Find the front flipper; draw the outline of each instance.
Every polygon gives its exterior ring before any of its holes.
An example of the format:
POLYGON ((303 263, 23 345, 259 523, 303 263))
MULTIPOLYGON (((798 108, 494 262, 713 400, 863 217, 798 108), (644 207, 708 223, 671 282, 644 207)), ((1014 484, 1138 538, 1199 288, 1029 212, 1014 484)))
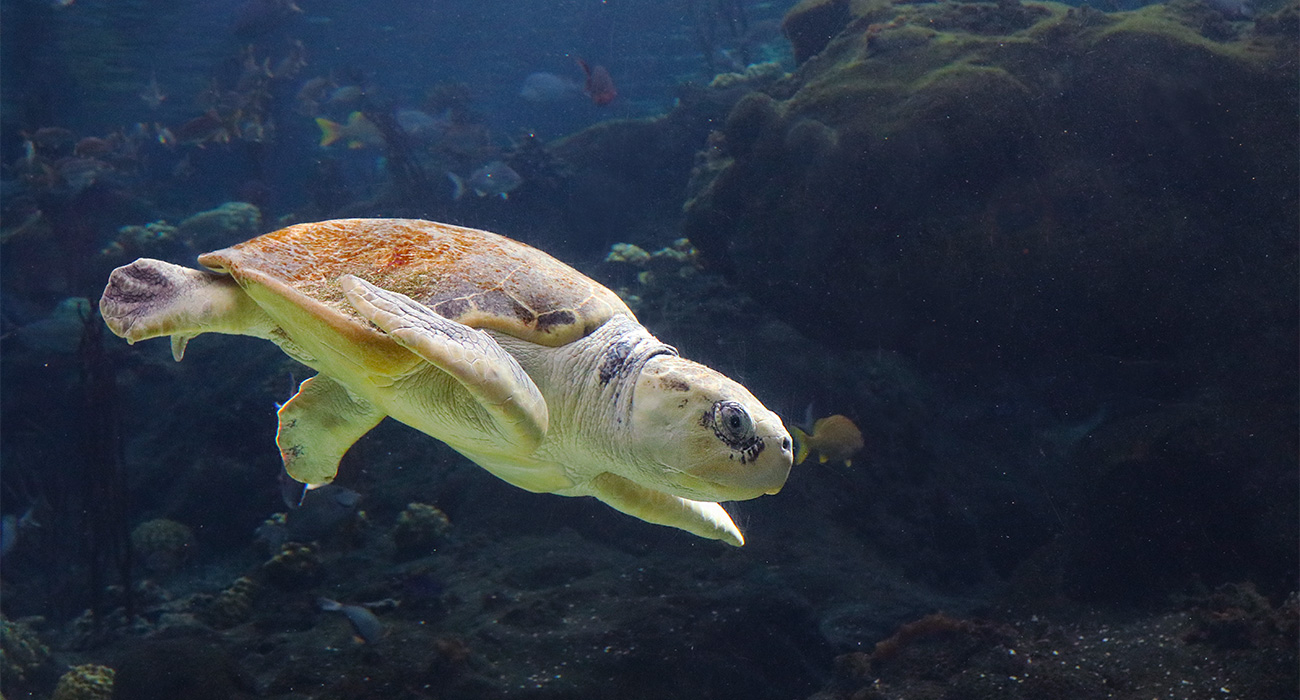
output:
POLYGON ((537 386, 514 358, 486 333, 446 318, 402 294, 383 289, 354 276, 346 275, 338 280, 347 299, 362 317, 375 324, 398 343, 457 380, 482 407, 494 423, 502 438, 523 452, 533 452, 546 435, 549 419, 547 405, 537 386))
POLYGON ((386 415, 368 402, 354 396, 342 385, 323 375, 318 375, 302 382, 298 392, 278 410, 279 426, 275 441, 281 452, 285 470, 294 480, 311 485, 330 483, 335 477, 341 458, 354 443, 383 419, 386 415))
POLYGON ((744 546, 744 537, 726 512, 719 503, 693 501, 649 489, 620 476, 605 471, 590 482, 593 496, 617 510, 650 523, 675 527, 705 538, 721 540, 735 546, 744 546))

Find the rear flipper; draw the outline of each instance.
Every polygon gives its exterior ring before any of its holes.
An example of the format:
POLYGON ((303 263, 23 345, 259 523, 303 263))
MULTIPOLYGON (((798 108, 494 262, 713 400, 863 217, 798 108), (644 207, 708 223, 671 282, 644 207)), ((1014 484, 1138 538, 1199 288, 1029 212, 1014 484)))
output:
POLYGON ((131 342, 161 336, 172 336, 173 355, 179 362, 189 339, 203 332, 249 335, 270 339, 275 323, 242 290, 234 279, 227 275, 188 268, 153 259, 143 258, 114 270, 100 301, 100 311, 111 332, 131 342))
POLYGON ((341 458, 356 441, 380 422, 387 415, 368 402, 351 394, 344 386, 322 374, 303 381, 297 393, 278 410, 279 425, 276 441, 281 453, 285 470, 294 480, 310 485, 319 485, 331 482, 335 478, 341 458))
POLYGON ((720 540, 735 546, 744 546, 744 537, 719 503, 693 501, 649 489, 620 476, 605 471, 590 482, 591 494, 603 502, 620 511, 651 523, 679 528, 701 537, 720 540))

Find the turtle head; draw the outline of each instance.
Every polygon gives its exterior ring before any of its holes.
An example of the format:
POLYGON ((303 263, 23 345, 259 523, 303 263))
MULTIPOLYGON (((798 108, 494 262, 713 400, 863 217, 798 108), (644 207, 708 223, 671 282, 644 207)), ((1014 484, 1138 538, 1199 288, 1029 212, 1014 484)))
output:
POLYGON ((687 499, 701 501, 744 500, 778 492, 786 482, 792 463, 792 441, 780 418, 761 403, 746 388, 706 366, 665 353, 647 360, 636 382, 632 403, 631 422, 641 453, 647 455, 658 471, 645 475, 648 486, 687 499))

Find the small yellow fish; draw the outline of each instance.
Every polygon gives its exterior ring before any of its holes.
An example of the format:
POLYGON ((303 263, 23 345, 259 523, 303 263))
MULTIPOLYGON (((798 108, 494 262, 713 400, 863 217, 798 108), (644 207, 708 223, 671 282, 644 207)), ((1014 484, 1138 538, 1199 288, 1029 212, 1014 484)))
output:
POLYGON ((320 147, 326 147, 338 141, 344 141, 350 149, 357 149, 369 146, 382 146, 384 142, 383 136, 377 127, 359 111, 355 111, 350 114, 346 124, 340 124, 324 118, 314 119, 322 132, 320 147))
POLYGON ((795 464, 801 464, 813 450, 819 454, 819 462, 842 461, 845 466, 851 466, 851 458, 864 447, 864 439, 858 427, 848 418, 842 415, 837 414, 819 419, 814 423, 810 434, 796 426, 791 426, 790 431, 796 442, 795 464))

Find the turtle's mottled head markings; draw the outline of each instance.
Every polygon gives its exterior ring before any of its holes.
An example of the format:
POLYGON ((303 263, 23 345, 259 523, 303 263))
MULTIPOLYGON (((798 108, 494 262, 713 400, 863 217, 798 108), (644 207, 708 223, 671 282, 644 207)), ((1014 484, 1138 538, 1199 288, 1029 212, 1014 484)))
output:
POLYGON ((632 431, 658 468, 644 484, 692 500, 741 500, 778 492, 783 485, 792 463, 791 440, 780 419, 742 386, 710 368, 671 354, 646 361, 638 379, 632 406, 632 431))
POLYGON ((681 379, 676 377, 662 377, 660 384, 661 388, 668 391, 689 392, 691 388, 689 384, 681 379))
POLYGON ((636 346, 636 339, 626 337, 615 340, 606 350, 598 371, 601 386, 605 386, 612 380, 625 374, 625 370, 632 353, 636 346))

